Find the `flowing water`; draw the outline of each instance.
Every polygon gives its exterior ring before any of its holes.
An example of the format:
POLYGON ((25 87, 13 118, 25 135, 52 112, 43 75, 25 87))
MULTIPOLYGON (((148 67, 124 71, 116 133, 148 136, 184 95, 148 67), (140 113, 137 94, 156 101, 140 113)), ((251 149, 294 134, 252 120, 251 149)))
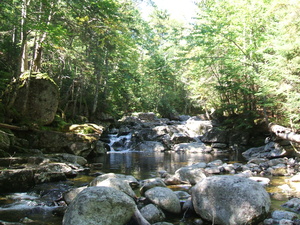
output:
MULTIPOLYGON (((103 163, 103 168, 91 172, 104 173, 110 172, 132 175, 138 179, 146 179, 158 176, 158 172, 164 170, 171 174, 181 167, 200 162, 209 162, 218 159, 228 163, 244 160, 240 155, 231 153, 217 154, 183 153, 169 152, 139 152, 130 150, 130 135, 126 135, 121 137, 115 136, 110 136, 113 141, 109 144, 112 148, 114 141, 123 139, 125 149, 116 151, 113 147, 108 154, 93 159, 93 163, 103 163)), ((0 195, 0 225, 1 220, 15 222, 21 222, 36 225, 61 225, 63 208, 49 199, 60 199, 59 193, 74 187, 82 186, 88 184, 95 177, 90 175, 80 175, 66 182, 39 185, 29 192, 25 193, 14 193, 6 195, 0 195)), ((272 209, 279 209, 281 204, 287 200, 286 196, 282 195, 281 198, 273 199, 272 209)), ((284 183, 284 179, 276 178, 273 183, 268 188, 270 192, 279 191, 274 187, 284 183)), ((181 218, 173 218, 172 223, 186 225, 194 223, 186 222, 182 223, 181 218)))

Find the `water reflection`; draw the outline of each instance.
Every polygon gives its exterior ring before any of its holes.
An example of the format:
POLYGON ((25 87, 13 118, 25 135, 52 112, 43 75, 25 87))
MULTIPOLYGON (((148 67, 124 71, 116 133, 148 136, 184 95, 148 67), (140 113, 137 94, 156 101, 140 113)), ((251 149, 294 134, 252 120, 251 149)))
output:
POLYGON ((165 170, 169 173, 173 174, 176 170, 184 166, 191 165, 195 163, 201 162, 205 162, 207 163, 216 159, 220 159, 224 162, 229 161, 236 161, 240 160, 239 156, 231 153, 213 154, 193 153, 183 152, 179 153, 173 152, 145 152, 127 151, 125 152, 113 152, 104 156, 93 159, 93 162, 103 163, 103 172, 111 172, 116 173, 129 174, 134 176, 138 179, 145 179, 157 176, 158 171, 165 170))

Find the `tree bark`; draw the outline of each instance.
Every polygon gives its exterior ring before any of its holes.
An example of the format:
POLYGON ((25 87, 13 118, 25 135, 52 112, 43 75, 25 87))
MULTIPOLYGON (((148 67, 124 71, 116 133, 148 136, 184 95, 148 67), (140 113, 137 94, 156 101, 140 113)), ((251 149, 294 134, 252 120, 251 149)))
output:
POLYGON ((276 137, 280 137, 279 138, 291 141, 291 142, 300 143, 300 134, 298 134, 292 131, 292 129, 288 128, 278 125, 271 123, 269 125, 269 131, 276 135, 276 137))

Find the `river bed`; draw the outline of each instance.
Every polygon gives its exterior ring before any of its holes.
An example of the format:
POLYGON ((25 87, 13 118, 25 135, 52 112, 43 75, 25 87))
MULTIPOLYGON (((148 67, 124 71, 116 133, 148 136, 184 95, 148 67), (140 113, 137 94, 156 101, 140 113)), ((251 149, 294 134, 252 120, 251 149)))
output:
MULTIPOLYGON (((92 160, 93 163, 103 163, 102 169, 91 171, 91 174, 80 175, 65 182, 43 184, 36 187, 31 191, 26 193, 14 193, 6 195, 1 195, 0 200, 0 220, 15 222, 22 222, 22 224, 47 225, 60 225, 62 220, 62 212, 61 207, 49 202, 49 199, 57 194, 59 199, 59 193, 64 190, 88 184, 91 180, 95 178, 92 174, 106 173, 110 172, 131 175, 140 180, 156 177, 159 177, 158 172, 164 170, 171 174, 181 167, 200 162, 210 162, 219 158, 224 162, 230 163, 237 162, 241 162, 244 160, 239 154, 228 153, 210 154, 192 153, 160 152, 145 152, 123 151, 121 152, 112 152, 92 160)), ((269 192, 278 191, 276 187, 284 182, 285 177, 276 177, 268 188, 269 192)), ((279 209, 281 204, 287 200, 287 196, 283 194, 280 198, 272 199, 272 210, 279 209)), ((193 224, 188 221, 182 221, 182 218, 173 218, 168 220, 174 224, 188 225, 193 224)), ((182 187, 186 190, 188 188, 182 187)))

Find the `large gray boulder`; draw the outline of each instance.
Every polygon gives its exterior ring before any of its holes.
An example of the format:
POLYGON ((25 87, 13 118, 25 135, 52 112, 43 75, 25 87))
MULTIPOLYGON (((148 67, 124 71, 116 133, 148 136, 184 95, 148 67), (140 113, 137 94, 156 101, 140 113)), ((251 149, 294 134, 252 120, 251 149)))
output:
POLYGON ((115 188, 117 190, 121 191, 126 194, 133 198, 136 198, 136 196, 134 192, 130 186, 128 182, 127 183, 124 179, 118 178, 108 178, 100 182, 97 182, 95 186, 103 186, 115 188))
POLYGON ((145 197, 149 199, 152 203, 156 205, 162 209, 168 212, 177 214, 181 212, 181 208, 180 201, 174 192, 170 189, 166 187, 155 187, 150 189, 145 192, 145 197))
POLYGON ((13 107, 18 113, 14 115, 14 119, 18 121, 22 121, 27 120, 31 121, 32 123, 36 123, 41 125, 45 125, 49 124, 54 120, 56 112, 58 107, 59 99, 59 91, 58 87, 54 81, 46 74, 39 73, 35 73, 31 74, 29 81, 29 73, 24 73, 21 77, 20 82, 23 82, 18 86, 17 95, 13 107), (27 85, 30 81, 29 89, 27 91, 27 85))
POLYGON ((79 193, 72 203, 68 207, 64 216, 62 225, 71 225, 75 224, 86 225, 123 225, 127 223, 131 218, 134 214, 136 207, 134 200, 124 193, 113 188, 107 187, 88 187, 79 193))
POLYGON ((106 173, 108 174, 104 174, 97 177, 90 182, 89 186, 100 186, 99 184, 103 181, 109 178, 116 178, 122 180, 126 182, 131 186, 137 186, 138 184, 138 182, 135 177, 134 177, 130 175, 119 174, 113 173, 106 173))
POLYGON ((206 220, 211 221, 215 224, 230 225, 249 224, 253 224, 264 219, 270 209, 270 199, 269 195, 262 185, 252 180, 246 178, 235 176, 225 175, 223 176, 214 176, 205 178, 194 186, 192 190, 192 201, 196 213, 206 220))

